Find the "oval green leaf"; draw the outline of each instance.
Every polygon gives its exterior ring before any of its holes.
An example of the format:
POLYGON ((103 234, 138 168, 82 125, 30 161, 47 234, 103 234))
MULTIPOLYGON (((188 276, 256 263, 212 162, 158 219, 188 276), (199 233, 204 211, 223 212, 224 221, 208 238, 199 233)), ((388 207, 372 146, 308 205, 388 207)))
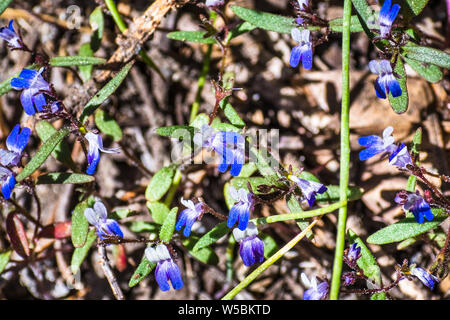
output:
POLYGON ((52 172, 54 173, 50 173, 43 175, 39 176, 36 180, 36 184, 80 184, 89 183, 95 181, 95 179, 92 175, 74 173, 56 172, 52 172))
POLYGON ((149 261, 147 259, 144 253, 144 255, 139 265, 133 274, 129 282, 129 287, 133 287, 137 285, 139 283, 155 268, 156 264, 149 261))
POLYGON ((102 58, 85 56, 65 56, 61 57, 56 57, 50 58, 50 65, 53 67, 60 67, 81 66, 104 64, 106 63, 106 60, 102 58))
POLYGON ((193 248, 193 251, 197 251, 210 245, 214 243, 227 234, 230 230, 227 226, 226 222, 222 222, 217 225, 212 229, 200 238, 193 248))
POLYGON ((95 122, 99 130, 103 133, 113 138, 114 141, 119 141, 121 140, 123 135, 122 130, 115 120, 114 118, 113 118, 103 110, 102 109, 98 109, 95 113, 95 122))
POLYGON ((94 243, 96 241, 97 237, 95 229, 93 229, 89 231, 87 238, 84 244, 81 248, 76 248, 73 253, 71 261, 71 270, 73 274, 77 273, 82 263, 85 259, 90 249, 94 243))
POLYGON ((178 207, 173 207, 167 216, 161 228, 159 236, 160 240, 167 243, 171 240, 173 233, 175 229, 178 207))
POLYGON ((152 202, 160 200, 169 189, 172 184, 172 181, 175 174, 175 166, 168 166, 161 169, 153 176, 148 185, 145 192, 145 197, 148 201, 152 202))

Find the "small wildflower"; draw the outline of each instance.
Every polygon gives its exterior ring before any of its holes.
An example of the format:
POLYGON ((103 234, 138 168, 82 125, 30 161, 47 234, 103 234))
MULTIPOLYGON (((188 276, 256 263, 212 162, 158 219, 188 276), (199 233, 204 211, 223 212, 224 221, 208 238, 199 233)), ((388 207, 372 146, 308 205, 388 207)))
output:
POLYGON ((378 136, 374 135, 366 136, 358 138, 358 143, 363 146, 366 146, 367 148, 359 152, 359 159, 362 161, 366 160, 380 153, 385 153, 392 154, 396 150, 396 146, 394 144, 394 137, 392 136, 393 128, 389 126, 383 130, 382 138, 378 136))
POLYGON ((228 170, 228 169, 231 164, 231 168, 230 172, 232 176, 239 176, 245 160, 245 140, 243 136, 237 132, 221 131, 216 132, 208 125, 203 125, 200 133, 194 134, 194 144, 206 148, 210 151, 213 150, 219 154, 221 159, 219 164, 218 169, 222 173, 228 170))
POLYGON ((306 180, 300 178, 292 174, 288 176, 288 179, 294 182, 301 190, 303 195, 306 199, 310 207, 314 204, 316 198, 316 194, 321 194, 327 191, 327 187, 322 184, 318 182, 306 180))
POLYGON ((291 37, 300 44, 292 49, 290 57, 290 63, 289 61, 291 67, 297 67, 300 61, 302 61, 303 68, 308 69, 312 69, 312 58, 313 54, 312 49, 312 45, 310 32, 307 28, 301 31, 295 27, 291 31, 291 37))
POLYGON ((7 43, 8 47, 14 50, 17 49, 23 50, 24 49, 24 45, 22 40, 19 35, 15 32, 13 25, 13 20, 10 20, 9 25, 8 27, 1 27, 0 30, 0 38, 4 39, 7 43))
POLYGON ((223 0, 206 0, 206 3, 205 3, 208 8, 212 8, 224 5, 225 1, 223 0))
POLYGON ((262 262, 264 259, 264 243, 258 236, 258 230, 256 226, 253 222, 250 222, 245 230, 242 231, 238 228, 233 229, 233 235, 236 240, 240 243, 239 253, 243 261, 244 265, 249 266, 253 265, 255 262, 258 263, 262 262))
POLYGON ((248 224, 250 215, 255 205, 255 199, 252 193, 248 192, 243 188, 237 190, 232 186, 229 187, 229 192, 235 203, 230 210, 229 215, 227 222, 227 226, 231 229, 238 220, 238 228, 241 230, 245 230, 248 224))
POLYGON ((3 196, 5 199, 9 199, 12 191, 16 183, 14 175, 14 173, 8 169, 0 166, 0 179, 1 189, 3 196))
POLYGON ((95 134, 89 131, 85 136, 89 144, 88 153, 87 152, 88 167, 86 171, 89 174, 93 174, 97 167, 98 163, 100 159, 100 151, 106 153, 119 153, 119 148, 104 148, 101 136, 99 134, 95 134))
POLYGON ((42 77, 42 73, 44 70, 44 66, 38 71, 31 69, 23 69, 20 74, 18 78, 11 78, 11 85, 14 89, 19 90, 23 90, 20 97, 21 103, 27 115, 33 115, 37 112, 43 111, 43 108, 47 103, 43 92, 50 92, 50 84, 42 77))
POLYGON ((404 192, 399 192, 396 196, 394 201, 398 204, 403 205, 403 209, 406 211, 411 211, 415 218, 418 223, 421 224, 424 222, 425 218, 429 221, 432 221, 434 217, 430 206, 422 196, 418 192, 414 193, 408 192, 402 191, 404 192))
POLYGON ((374 84, 375 90, 378 97, 384 100, 390 92, 394 98, 402 95, 402 91, 400 85, 398 81, 394 75, 390 62, 387 60, 383 60, 379 61, 375 60, 371 60, 369 63, 369 68, 372 73, 379 75, 376 80, 374 84))
POLYGON ((355 276, 354 272, 348 272, 344 274, 343 274, 342 278, 343 280, 343 284, 344 286, 348 286, 354 284, 356 280, 356 276, 355 276))
POLYGON ((117 236, 123 239, 123 234, 117 221, 113 219, 107 219, 107 212, 106 208, 102 202, 96 201, 94 204, 93 208, 89 208, 85 209, 84 214, 89 223, 96 227, 97 231, 97 234, 102 241, 109 236, 117 236))
POLYGON ((173 260, 165 244, 160 244, 156 246, 156 249, 152 247, 148 247, 145 251, 145 255, 148 260, 153 263, 157 263, 155 270, 155 278, 159 286, 162 291, 166 291, 170 290, 170 286, 167 280, 170 280, 174 289, 180 289, 183 287, 183 283, 180 271, 177 265, 173 260))
POLYGON ((181 197, 181 203, 187 208, 183 210, 180 214, 179 219, 174 228, 179 231, 184 226, 185 226, 184 230, 184 234, 187 238, 190 235, 192 226, 197 219, 203 212, 202 203, 200 202, 195 204, 190 200, 185 200, 181 197))
POLYGON ((309 0, 297 0, 298 5, 299 9, 300 10, 302 11, 306 9, 307 7, 308 9, 309 4, 309 0))
POLYGON ((304 285, 309 289, 305 291, 303 296, 303 300, 320 300, 325 299, 328 293, 329 289, 329 285, 327 281, 324 281, 318 284, 317 285, 317 281, 316 277, 313 277, 310 281, 304 272, 301 275, 301 279, 304 285))
POLYGON ((439 282, 438 278, 431 274, 427 271, 425 269, 418 267, 416 267, 411 270, 411 274, 415 276, 426 286, 430 288, 430 290, 434 290, 435 284, 439 282))
POLYGON ((7 165, 15 166, 19 163, 23 150, 27 144, 31 133, 31 131, 28 127, 24 127, 21 131, 18 123, 13 129, 10 134, 6 140, 6 145, 8 150, 0 149, 0 163, 4 166, 9 166, 7 165))
POLYGON ((389 160, 389 164, 394 165, 400 168, 407 169, 407 164, 412 165, 412 160, 407 148, 404 143, 400 143, 402 144, 390 155, 389 160))
POLYGON ((355 243, 353 243, 351 247, 349 249, 346 257, 348 261, 347 261, 350 265, 350 267, 355 266, 357 261, 361 256, 361 248, 355 243))
POLYGON ((379 13, 380 33, 382 38, 384 38, 388 35, 390 34, 393 22, 395 19, 399 11, 400 7, 398 4, 394 4, 391 9, 391 0, 385 0, 381 9, 379 13))

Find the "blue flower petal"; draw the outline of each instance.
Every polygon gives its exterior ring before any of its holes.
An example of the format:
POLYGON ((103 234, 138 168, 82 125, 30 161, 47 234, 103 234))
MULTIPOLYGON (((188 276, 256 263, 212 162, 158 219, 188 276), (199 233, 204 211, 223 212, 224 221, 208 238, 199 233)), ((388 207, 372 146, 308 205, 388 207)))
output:
POLYGON ((235 205, 230 209, 229 215, 227 221, 227 226, 230 228, 232 228, 236 222, 240 213, 239 206, 235 205))
POLYGON ((30 87, 31 81, 26 79, 18 78, 12 78, 10 83, 13 88, 17 90, 26 89, 30 87))
POLYGON ((123 238, 123 233, 117 221, 113 219, 107 219, 106 222, 106 227, 108 231, 109 235, 115 235, 120 237, 123 238))
POLYGON ((379 136, 373 135, 369 135, 371 136, 365 136, 361 137, 358 139, 358 143, 363 146, 366 146, 374 144, 382 144, 383 141, 382 140, 379 136))
POLYGON ((11 193, 14 187, 16 182, 14 177, 12 174, 2 183, 1 188, 2 193, 5 199, 9 199, 11 195, 11 193))
POLYGON ((391 8, 391 0, 385 0, 381 9, 379 13, 379 16, 386 16, 388 15, 391 8))
POLYGON ((313 53, 311 48, 306 49, 308 50, 304 50, 301 57, 302 61, 303 68, 308 70, 312 68, 313 58, 313 53))
POLYGON ((302 54, 301 45, 296 45, 291 51, 290 59, 289 63, 291 67, 297 67, 300 61, 302 54))
POLYGON ((33 105, 33 100, 32 98, 35 90, 30 89, 27 89, 23 90, 20 97, 21 103, 23 107, 26 114, 29 115, 34 115, 36 111, 33 105))
POLYGON ((167 272, 168 272, 168 276, 172 284, 172 286, 175 290, 180 289, 183 287, 183 283, 180 271, 176 263, 172 261, 169 261, 170 265, 168 265, 167 272))
POLYGON ((21 151, 16 151, 17 149, 16 144, 17 146, 20 129, 20 125, 18 124, 16 125, 15 125, 13 129, 9 135, 6 140, 6 145, 8 149, 9 150, 19 152, 21 151))
POLYGON ((175 226, 175 228, 177 231, 181 230, 181 229, 186 223, 187 218, 188 216, 187 211, 190 209, 184 209, 180 214, 179 218, 175 226))
POLYGON ((252 245, 251 241, 249 241, 243 240, 240 245, 239 253, 243 261, 244 265, 249 266, 253 265, 255 262, 254 256, 253 254, 252 245))
POLYGON ((387 17, 387 18, 392 24, 395 19, 400 9, 400 6, 398 4, 394 4, 389 13, 387 17))
POLYGON ((168 275, 167 270, 169 266, 166 264, 170 261, 164 261, 162 262, 157 264, 156 268, 155 269, 155 278, 161 290, 162 291, 166 291, 170 290, 170 286, 168 282, 168 275))
MULTIPOLYGON (((39 72, 37 70, 24 68, 19 75, 19 77, 24 79, 31 80, 35 78, 38 74, 39 72)), ((32 83, 30 82, 29 82, 30 84, 32 83)))
POLYGON ((393 97, 397 97, 402 95, 402 91, 399 83, 393 76, 393 79, 390 79, 387 84, 390 92, 391 93, 393 97))
POLYGON ((381 76, 377 78, 374 84, 375 90, 378 97, 382 99, 385 99, 386 97, 385 90, 386 92, 385 84, 382 77, 381 76))

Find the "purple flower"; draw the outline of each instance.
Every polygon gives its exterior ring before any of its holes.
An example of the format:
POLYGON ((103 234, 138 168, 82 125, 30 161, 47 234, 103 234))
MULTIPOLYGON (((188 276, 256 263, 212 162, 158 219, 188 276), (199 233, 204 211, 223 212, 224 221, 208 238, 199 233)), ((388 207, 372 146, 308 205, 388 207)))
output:
POLYGON ((230 210, 227 222, 227 226, 231 229, 238 220, 238 228, 241 230, 245 230, 248 224, 250 215, 253 209, 255 204, 255 200, 253 194, 249 192, 242 188, 237 190, 232 186, 230 186, 229 191, 230 195, 236 203, 233 206, 230 210))
POLYGON ((391 0, 385 0, 381 9, 379 13, 380 33, 382 38, 384 38, 388 35, 390 34, 392 25, 399 11, 400 7, 398 4, 394 4, 391 9, 391 0))
POLYGON ((389 164, 394 165, 400 168, 407 169, 406 165, 412 165, 412 160, 407 148, 404 143, 400 143, 402 144, 390 155, 389 160, 389 164))
POLYGON ((14 50, 17 49, 24 49, 24 45, 22 40, 19 35, 15 32, 13 25, 13 20, 10 20, 9 25, 8 27, 1 27, 0 30, 0 38, 4 39, 7 43, 8 47, 14 50))
POLYGON ((211 151, 212 150, 218 153, 221 159, 218 168, 221 173, 226 172, 231 165, 230 172, 232 176, 237 176, 240 174, 245 158, 245 140, 243 136, 237 132, 223 131, 215 132, 213 128, 206 124, 202 126, 201 132, 194 135, 194 143, 199 146, 206 148, 211 151))
POLYGON ((84 214, 89 223, 96 227, 97 231, 97 235, 100 237, 101 241, 110 236, 117 236, 123 239, 123 234, 117 221, 112 219, 107 219, 107 212, 106 208, 102 202, 96 201, 94 204, 93 208, 89 208, 85 209, 84 214))
POLYGON ((312 58, 313 54, 312 49, 312 44, 309 30, 305 29, 301 31, 294 27, 291 31, 291 37, 296 41, 300 43, 292 49, 290 57, 290 62, 291 67, 297 67, 301 59, 302 60, 302 64, 305 69, 312 69, 312 58))
POLYGON ((309 5, 309 0, 297 0, 298 5, 299 9, 300 10, 302 11, 306 9, 309 5))
POLYGON ((349 249, 347 254, 347 258, 350 263, 354 265, 359 258, 361 257, 361 248, 356 244, 358 243, 353 243, 351 247, 349 249))
POLYGON ((411 274, 415 276, 426 286, 430 288, 430 290, 434 290, 435 284, 439 282, 438 278, 431 274, 427 271, 424 269, 419 267, 415 267, 415 268, 411 270, 411 274))
POLYGON ((390 126, 384 129, 382 138, 378 136, 372 135, 358 138, 358 143, 363 146, 366 146, 367 148, 359 152, 359 159, 362 161, 366 160, 380 153, 385 153, 392 154, 396 150, 396 146, 394 144, 394 137, 392 136, 393 128, 390 126))
POLYGON ((104 148, 101 136, 99 134, 95 134, 89 131, 85 136, 89 144, 88 152, 87 157, 88 163, 88 167, 86 171, 89 174, 93 174, 97 167, 98 163, 100 159, 100 151, 106 153, 119 153, 119 148, 104 148))
POLYGON ((222 6, 225 2, 224 0, 206 0, 206 2, 205 3, 208 8, 219 7, 217 6, 222 6))
POLYGON ((398 204, 403 205, 403 209, 406 211, 411 211, 415 218, 418 223, 421 224, 424 222, 425 218, 429 221, 432 221, 434 217, 430 206, 422 196, 418 193, 403 192, 399 192, 396 196, 394 201, 398 204))
POLYGON ((33 115, 37 112, 43 111, 43 108, 47 103, 43 92, 50 92, 50 86, 48 82, 44 80, 41 74, 44 70, 43 66, 39 71, 31 69, 23 69, 20 74, 18 78, 11 78, 11 85, 14 89, 19 90, 23 90, 20 97, 21 103, 24 109, 26 114, 33 115))
POLYGON ((200 202, 195 204, 190 200, 184 200, 182 197, 181 202, 188 209, 184 209, 180 214, 179 219, 174 228, 179 231, 185 225, 184 234, 187 237, 189 237, 192 227, 194 223, 197 219, 203 212, 202 203, 200 202))
POLYGON ((6 145, 8 150, 0 149, 0 163, 4 166, 9 166, 7 165, 15 166, 19 163, 23 150, 27 144, 31 133, 31 131, 28 127, 24 127, 20 132, 20 126, 18 123, 13 129, 8 137, 6 141, 6 145))
POLYGON ((258 230, 256 226, 253 222, 250 222, 245 230, 241 230, 237 228, 233 229, 233 235, 236 240, 240 243, 239 253, 243 261, 244 265, 249 266, 253 265, 255 262, 258 263, 262 262, 264 259, 264 244, 262 240, 257 237, 258 233, 258 230))
POLYGON ((294 182, 301 190, 303 195, 306 199, 310 207, 313 205, 316 198, 317 193, 321 194, 327 191, 327 187, 322 184, 318 182, 306 180, 300 178, 291 174, 291 175, 288 176, 288 179, 294 182))
POLYGON ((318 284, 317 285, 317 281, 316 277, 313 277, 310 281, 304 272, 301 275, 301 279, 304 285, 309 288, 309 289, 305 291, 303 296, 303 300, 320 300, 325 299, 328 293, 329 289, 329 285, 327 281, 324 281, 318 284))
POLYGON ((402 91, 399 83, 394 75, 390 62, 387 60, 383 60, 379 61, 375 60, 371 60, 369 63, 369 68, 372 73, 379 75, 376 80, 374 84, 375 89, 376 93, 379 98, 385 99, 390 92, 394 98, 402 95, 402 91))
POLYGON ((16 183, 14 175, 14 173, 8 169, 0 166, 0 179, 1 189, 3 196, 5 199, 9 199, 12 191, 16 183))
POLYGON ((156 249, 152 247, 148 247, 145 251, 145 255, 148 260, 153 263, 157 263, 155 270, 155 276, 156 280, 162 291, 167 291, 171 289, 167 280, 170 280, 174 289, 180 289, 183 287, 183 283, 180 271, 177 265, 173 260, 165 244, 160 244, 156 246, 156 249))
POLYGON ((344 274, 343 274, 342 278, 343 280, 343 284, 344 286, 348 286, 354 284, 356 280, 356 276, 355 275, 353 272, 348 272, 344 274))

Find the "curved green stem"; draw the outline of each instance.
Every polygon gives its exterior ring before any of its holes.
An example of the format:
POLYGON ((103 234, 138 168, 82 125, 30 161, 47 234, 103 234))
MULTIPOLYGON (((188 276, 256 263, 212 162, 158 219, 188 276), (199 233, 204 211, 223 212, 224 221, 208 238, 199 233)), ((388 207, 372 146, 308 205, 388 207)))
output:
POLYGON ((277 252, 268 259, 256 269, 227 294, 221 300, 230 300, 237 294, 246 287, 258 276, 264 271, 271 265, 273 264, 296 245, 312 228, 321 218, 317 218, 316 220, 312 222, 309 226, 290 241, 283 247, 277 252))
MULTIPOLYGON (((349 76, 350 40, 350 32, 351 10, 352 7, 351 0, 344 0, 344 8, 342 42, 342 91, 341 122, 340 147, 341 152, 340 159, 340 201, 347 201, 347 193, 349 177, 350 153, 349 130, 349 109, 350 99, 349 76)), ((342 271, 344 244, 345 246, 345 237, 347 213, 347 204, 339 209, 339 216, 337 230, 336 246, 334 259, 332 279, 330 293, 330 300, 337 300, 339 295, 340 280, 342 271)))

